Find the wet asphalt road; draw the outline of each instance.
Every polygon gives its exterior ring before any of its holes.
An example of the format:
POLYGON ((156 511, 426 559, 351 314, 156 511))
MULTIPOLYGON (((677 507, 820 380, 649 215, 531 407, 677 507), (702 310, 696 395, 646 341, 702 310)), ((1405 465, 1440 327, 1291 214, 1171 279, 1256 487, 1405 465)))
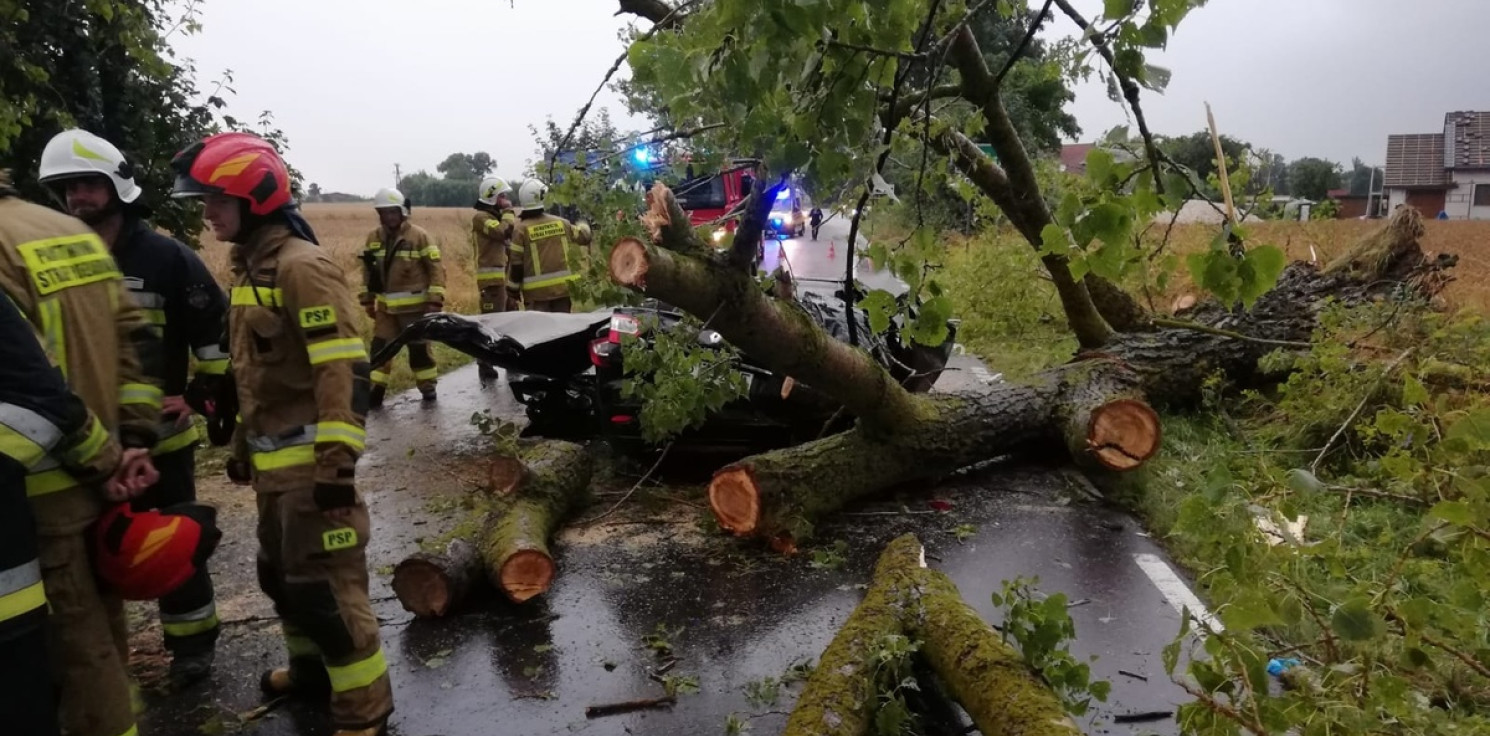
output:
MULTIPOLYGON (((859 600, 881 546, 900 533, 915 532, 927 547, 930 564, 952 576, 968 602, 993 624, 999 620, 989 597, 1006 578, 1038 576, 1040 591, 1067 594, 1079 637, 1071 648, 1078 657, 1097 656, 1093 676, 1112 681, 1112 696, 1082 723, 1090 734, 1175 734, 1172 720, 1115 725, 1113 715, 1169 710, 1187 699, 1163 672, 1159 653, 1181 626, 1175 609, 1135 561, 1137 555, 1165 556, 1132 518, 1092 500, 1084 482, 1058 467, 998 466, 848 511, 820 527, 818 547, 847 542, 843 563, 835 568, 814 567, 812 548, 791 559, 705 531, 706 510, 653 495, 588 528, 565 530, 557 547, 560 573, 550 594, 523 608, 484 596, 445 620, 414 620, 393 600, 388 585, 392 565, 460 518, 460 500, 478 491, 485 441, 468 421, 477 410, 515 418, 521 414, 505 388, 481 388, 472 365, 442 378, 438 405, 421 405, 415 393, 399 397, 368 421, 369 444, 358 474, 373 512, 372 589, 398 705, 390 731, 401 736, 485 736, 491 734, 720 734, 731 714, 750 722, 754 734, 778 734, 801 685, 781 688, 773 702, 750 701, 746 686, 816 659, 859 600), (662 695, 662 686, 648 677, 659 661, 642 640, 664 626, 678 662, 668 675, 696 678, 699 693, 682 695, 674 708, 586 720, 585 706, 662 695), (961 526, 972 535, 958 542, 952 530, 961 526)), ((224 507, 229 537, 214 559, 225 631, 213 680, 179 695, 153 698, 140 732, 146 736, 193 736, 222 733, 308 736, 331 733, 320 707, 290 702, 242 723, 261 702, 256 686, 259 671, 282 662, 277 628, 253 581, 252 505, 240 492, 206 489, 203 495, 224 507)), ((938 389, 969 388, 994 379, 969 358, 959 357, 938 389)), ((786 243, 786 253, 814 276, 827 263, 821 242, 786 243)), ((697 504, 699 488, 681 487, 666 494, 697 504)))

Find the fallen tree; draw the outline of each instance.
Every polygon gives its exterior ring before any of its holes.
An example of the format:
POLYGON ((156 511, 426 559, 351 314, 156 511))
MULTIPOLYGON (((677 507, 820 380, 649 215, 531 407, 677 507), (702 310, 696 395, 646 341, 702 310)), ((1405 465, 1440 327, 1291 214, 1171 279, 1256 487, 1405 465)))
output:
POLYGON ((582 446, 560 441, 525 442, 516 457, 502 456, 493 461, 491 495, 453 529, 438 552, 418 551, 395 566, 391 587, 405 609, 419 617, 443 617, 486 580, 514 602, 522 603, 549 590, 557 569, 547 542, 571 512, 587 504, 594 459, 582 446))
POLYGON ((1258 360, 1275 349, 1306 346, 1326 301, 1357 303, 1406 287, 1425 292, 1453 259, 1428 262, 1417 242, 1422 230, 1415 211, 1405 210, 1342 259, 1366 266, 1320 270, 1304 262, 1286 268, 1275 287, 1247 310, 1205 303, 1188 315, 1189 321, 1159 320, 1160 329, 1120 334, 1099 349, 1087 351, 1024 384, 1004 384, 980 393, 918 396, 903 391, 866 353, 827 336, 793 304, 768 298, 735 263, 735 253, 712 255, 693 231, 671 192, 659 182, 648 196, 652 244, 625 238, 612 248, 609 270, 613 280, 698 315, 713 315, 711 325, 749 355, 800 383, 831 395, 860 420, 855 429, 817 441, 750 457, 719 470, 709 487, 710 506, 722 527, 738 535, 762 537, 788 553, 811 532, 818 518, 854 500, 910 481, 932 479, 1004 454, 1064 452, 1079 465, 1104 472, 1124 472, 1140 467, 1160 447, 1162 431, 1153 405, 1183 406, 1196 400, 1206 378, 1218 373, 1243 386, 1258 382, 1258 360))
POLYGON ((1081 733, 1065 714, 1057 697, 1009 646, 965 603, 955 585, 943 574, 925 567, 923 547, 912 534, 894 539, 881 555, 865 597, 823 653, 789 718, 783 736, 857 736, 870 733, 881 690, 876 684, 879 644, 888 636, 901 634, 919 643, 921 655, 952 698, 969 714, 979 731, 988 736, 1064 736, 1081 733))

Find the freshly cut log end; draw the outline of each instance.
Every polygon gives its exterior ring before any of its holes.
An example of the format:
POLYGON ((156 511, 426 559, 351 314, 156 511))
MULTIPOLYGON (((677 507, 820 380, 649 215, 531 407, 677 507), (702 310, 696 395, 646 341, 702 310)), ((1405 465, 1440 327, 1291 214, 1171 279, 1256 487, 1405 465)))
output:
POLYGON ((716 473, 708 489, 711 508, 720 526, 738 536, 749 535, 755 531, 760 521, 761 510, 759 489, 750 470, 740 467, 724 468, 716 473))
POLYGON ((620 240, 613 247, 609 262, 609 270, 611 278, 617 284, 642 290, 646 289, 646 276, 649 268, 649 264, 646 247, 640 240, 628 237, 620 240))
POLYGON ((525 466, 520 459, 510 456, 501 456, 492 461, 489 470, 489 491, 503 497, 517 492, 524 483, 526 472, 525 466))
POLYGON ((1162 438, 1162 424, 1156 412, 1146 403, 1132 399, 1120 399, 1108 403, 1092 411, 1089 422, 1087 440, 1089 451, 1105 468, 1116 471, 1126 471, 1139 467, 1158 451, 1162 438))
POLYGON ((440 554, 419 552, 395 566, 391 587, 403 607, 418 617, 439 617, 447 615, 470 591, 474 582, 480 577, 480 563, 474 546, 462 539, 453 539, 440 554))
POLYGON ((410 558, 400 562, 395 569, 391 587, 404 608, 418 617, 439 617, 445 615, 453 602, 448 578, 438 566, 426 560, 410 558))
POLYGON ((521 603, 547 592, 555 575, 555 564, 551 557, 542 551, 529 549, 515 552, 503 563, 500 572, 501 588, 510 599, 517 603, 521 603))

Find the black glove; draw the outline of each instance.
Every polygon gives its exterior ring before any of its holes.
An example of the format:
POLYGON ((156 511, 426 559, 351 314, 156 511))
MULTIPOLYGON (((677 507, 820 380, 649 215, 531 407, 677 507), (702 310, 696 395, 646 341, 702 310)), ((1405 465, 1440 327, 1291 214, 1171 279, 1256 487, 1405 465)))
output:
POLYGON ((247 462, 237 459, 229 459, 226 464, 226 473, 229 479, 236 483, 246 483, 251 482, 252 478, 251 470, 247 462))
POLYGON ((337 484, 317 483, 314 488, 313 499, 318 508, 323 511, 356 506, 356 492, 354 486, 337 484))

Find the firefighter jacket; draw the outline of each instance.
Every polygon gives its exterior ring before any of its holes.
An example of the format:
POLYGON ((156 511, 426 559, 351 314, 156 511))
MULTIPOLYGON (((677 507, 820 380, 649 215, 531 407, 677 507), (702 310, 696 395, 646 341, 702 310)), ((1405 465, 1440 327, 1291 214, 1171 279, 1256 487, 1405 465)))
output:
POLYGON ((569 297, 569 283, 580 278, 570 267, 571 244, 588 245, 591 237, 587 228, 578 228, 563 218, 539 210, 522 214, 515 225, 509 255, 507 289, 520 293, 525 304, 569 297))
POLYGON ((51 363, 30 323, 10 299, 0 298, 0 345, 4 346, 5 360, 0 361, 0 643, 40 623, 46 602, 37 555, 37 528, 24 490, 26 473, 52 456, 79 478, 100 482, 112 474, 120 458, 120 446, 105 430, 102 423, 70 389, 55 365, 51 363))
MULTIPOLYGON (((141 310, 128 295, 114 259, 99 237, 83 222, 43 207, 0 194, 0 287, 41 334, 46 351, 60 367, 69 385, 125 448, 153 447, 163 392, 148 376, 160 374, 160 341, 141 310)), ((78 533, 101 513, 103 497, 67 469, 62 461, 50 456, 33 468, 24 485, 35 510, 39 529, 47 536, 78 533)))
POLYGON ((366 279, 364 291, 358 296, 363 305, 376 303, 390 314, 423 313, 427 304, 443 304, 445 290, 445 276, 440 250, 424 229, 405 220, 397 231, 390 234, 380 227, 369 233, 363 255, 366 279))
MULTIPOLYGON (((196 380, 207 385, 202 391, 211 393, 211 384, 222 379, 228 368, 228 355, 222 350, 223 321, 227 308, 225 295, 198 255, 183 244, 156 231, 143 221, 134 219, 126 221, 113 250, 113 255, 135 300, 162 338, 162 373, 154 376, 166 396, 180 396, 186 393, 190 362, 194 357, 196 380)), ((159 440, 151 452, 159 455, 185 448, 200 438, 194 423, 179 428, 173 415, 165 417, 157 429, 159 440)))
POLYGON ((286 224, 263 225, 247 242, 233 246, 234 282, 230 292, 229 329, 230 354, 239 395, 241 421, 233 443, 236 459, 251 466, 255 488, 262 494, 314 488, 316 503, 326 509, 355 504, 355 465, 365 445, 364 419, 370 390, 368 357, 358 329, 358 309, 341 268, 319 246, 293 236, 286 224))
POLYGON ((478 289, 504 286, 506 281, 509 245, 517 218, 513 209, 505 209, 499 215, 482 210, 473 217, 472 234, 476 257, 476 276, 478 289))

